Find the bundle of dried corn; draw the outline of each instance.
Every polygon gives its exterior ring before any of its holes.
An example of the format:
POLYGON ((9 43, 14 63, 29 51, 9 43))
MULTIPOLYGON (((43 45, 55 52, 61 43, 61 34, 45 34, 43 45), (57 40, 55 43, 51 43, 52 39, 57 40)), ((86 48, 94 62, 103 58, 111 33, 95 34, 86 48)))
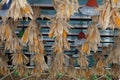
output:
POLYGON ((21 48, 22 44, 20 42, 20 40, 19 40, 14 32, 14 30, 15 30, 18 23, 18 20, 17 22, 13 22, 11 19, 9 22, 9 24, 7 24, 4 22, 2 23, 0 33, 1 33, 0 37, 1 35, 1 39, 5 44, 5 50, 9 50, 11 52, 15 52, 16 50, 21 48))
POLYGON ((48 69, 48 67, 44 59, 44 55, 40 53, 36 53, 34 57, 33 56, 32 60, 35 64, 35 66, 33 70, 33 74, 34 74, 38 77, 40 77, 42 73, 43 72, 48 69))
POLYGON ((39 15, 40 11, 40 8, 33 6, 33 10, 35 13, 33 16, 33 18, 31 22, 30 22, 28 27, 25 31, 22 37, 22 39, 21 39, 24 44, 28 44, 29 48, 29 51, 33 53, 36 53, 33 58, 32 60, 35 64, 35 68, 33 70, 33 74, 35 74, 37 76, 41 76, 42 72, 46 70, 48 66, 47 65, 44 59, 44 55, 43 52, 44 54, 44 49, 43 40, 41 38, 41 34, 39 33, 40 27, 36 21, 37 17, 39 17, 40 13, 39 15))
POLYGON ((97 24, 93 24, 89 26, 87 33, 87 37, 85 43, 82 45, 81 52, 82 53, 90 54, 90 49, 92 49, 95 53, 98 49, 97 45, 99 44, 101 40, 99 31, 96 25, 97 24))
POLYGON ((111 0, 112 9, 113 8, 120 8, 120 0, 111 0))
POLYGON ((78 1, 76 0, 61 0, 63 1, 57 0, 53 0, 53 5, 55 9, 57 12, 57 13, 54 18, 51 19, 49 24, 48 25, 50 28, 49 37, 51 38, 55 37, 55 42, 53 46, 53 51, 55 54, 53 62, 52 61, 51 71, 50 76, 51 74, 51 79, 54 79, 57 73, 64 73, 64 55, 63 53, 65 49, 68 50, 70 50, 70 47, 68 42, 66 38, 70 28, 71 28, 73 27, 66 22, 70 19, 70 16, 74 14, 76 12, 77 12, 79 6, 78 5, 78 1))
POLYGON ((8 11, 8 15, 6 16, 14 18, 14 20, 18 19, 19 17, 21 19, 23 17, 30 17, 32 20, 32 16, 33 12, 31 7, 27 2, 26 0, 12 0, 12 2, 9 10, 8 11))
POLYGON ((114 9, 112 13, 112 14, 111 18, 116 27, 120 29, 120 15, 119 10, 114 9))
POLYGON ((54 50, 54 52, 55 52, 61 53, 65 50, 63 49, 70 50, 70 47, 68 42, 66 38, 67 38, 67 33, 68 35, 69 30, 72 26, 67 23, 66 21, 59 17, 54 17, 56 18, 51 19, 51 24, 49 24, 50 29, 49 36, 51 38, 56 37, 55 42, 53 46, 54 50))
POLYGON ((12 35, 12 31, 9 25, 7 24, 5 23, 7 22, 4 22, 2 23, 0 29, 1 27, 0 32, 2 34, 0 34, 2 42, 4 40, 6 40, 10 39, 12 35))
MULTIPOLYGON (((83 78, 89 79, 91 75, 90 73, 92 72, 88 69, 88 66, 89 64, 87 56, 85 54, 81 53, 81 49, 82 48, 78 47, 79 54, 78 59, 78 63, 80 67, 80 70, 78 70, 78 73, 76 73, 78 76, 78 77, 83 78), (80 76, 78 75, 82 75, 80 76)), ((89 48, 88 46, 87 48, 89 48)))
POLYGON ((62 18, 66 20, 69 20, 71 15, 74 15, 74 13, 78 12, 79 5, 78 0, 60 0, 62 1, 58 0, 53 0, 53 5, 55 9, 57 12, 56 16, 57 14, 57 16, 62 18))
POLYGON ((26 73, 27 69, 25 65, 29 62, 29 59, 23 54, 21 50, 17 50, 16 53, 12 54, 12 63, 15 67, 16 71, 18 72, 20 76, 24 76, 26 73))
POLYGON ((120 65, 118 64, 113 64, 111 69, 111 73, 113 76, 113 77, 118 79, 120 76, 120 65))
POLYGON ((23 35, 21 40, 24 44, 28 44, 29 48, 29 51, 33 53, 44 53, 44 46, 42 42, 41 35, 39 32, 40 26, 35 22, 37 21, 35 21, 38 16, 39 16, 40 10, 38 7, 33 7, 33 10, 35 13, 31 22, 30 22, 28 27, 25 31, 23 35))
POLYGON ((120 28, 120 21, 119 10, 120 6, 117 4, 120 4, 120 1, 118 0, 105 0, 105 2, 104 2, 102 7, 100 7, 100 13, 99 20, 99 24, 100 24, 102 29, 110 28, 114 28, 113 29, 117 26, 117 28, 120 28))
POLYGON ((8 74, 9 71, 7 62, 8 60, 4 54, 2 53, 0 53, 0 65, 1 63, 0 68, 0 73, 1 75, 5 75, 8 74))

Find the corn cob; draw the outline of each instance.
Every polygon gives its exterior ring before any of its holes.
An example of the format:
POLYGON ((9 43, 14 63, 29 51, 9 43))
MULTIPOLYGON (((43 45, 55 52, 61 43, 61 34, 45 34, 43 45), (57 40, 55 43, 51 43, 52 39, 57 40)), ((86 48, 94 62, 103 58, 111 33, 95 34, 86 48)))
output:
POLYGON ((81 53, 83 53, 90 54, 90 50, 89 43, 85 42, 82 47, 81 49, 81 53))

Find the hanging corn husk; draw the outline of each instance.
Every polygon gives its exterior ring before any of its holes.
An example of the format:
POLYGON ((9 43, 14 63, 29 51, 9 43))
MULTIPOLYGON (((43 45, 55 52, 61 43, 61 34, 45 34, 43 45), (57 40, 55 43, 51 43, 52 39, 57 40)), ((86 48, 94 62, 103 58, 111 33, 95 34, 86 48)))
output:
MULTIPOLYGON (((101 40, 100 35, 100 33, 96 25, 97 24, 92 24, 94 25, 90 25, 88 29, 87 36, 87 37, 86 41, 91 43, 94 44, 99 44, 101 40)), ((95 51, 96 51, 96 50, 95 49, 95 51)))
POLYGON ((120 21, 119 10, 120 6, 117 5, 120 4, 120 1, 118 0, 106 0, 103 4, 100 10, 99 23, 100 24, 102 29, 111 28, 113 29, 116 28, 117 25, 117 28, 120 28, 120 21))
POLYGON ((72 26, 67 23, 67 22, 60 18, 55 17, 54 19, 51 19, 51 24, 49 24, 50 29, 49 36, 51 38, 56 37, 56 39, 54 45, 53 44, 54 51, 58 51, 58 52, 62 53, 62 52, 64 49, 69 50, 70 50, 69 44, 66 38, 69 31, 69 30, 72 26))
POLYGON ((33 7, 33 10, 35 13, 33 17, 33 18, 29 24, 27 29, 25 31, 23 35, 21 40, 24 44, 28 44, 29 48, 29 51, 35 53, 44 53, 44 46, 42 42, 41 35, 39 32, 39 30, 40 26, 35 22, 37 21, 35 21, 38 16, 39 16, 40 10, 38 7, 33 7))
POLYGON ((16 49, 20 49, 22 46, 22 45, 20 41, 17 37, 15 33, 14 34, 14 30, 15 30, 18 23, 18 21, 16 22, 11 21, 13 20, 9 20, 9 24, 5 24, 7 23, 5 22, 2 23, 0 33, 1 33, 0 37, 1 35, 1 39, 4 43, 5 41, 5 50, 9 50, 11 52, 16 51, 16 49))
POLYGON ((120 8, 120 0, 111 0, 112 9, 113 8, 120 8))
POLYGON ((12 2, 9 10, 8 11, 8 17, 10 17, 14 18, 14 20, 23 18, 24 17, 28 17, 32 19, 33 17, 32 18, 33 12, 31 7, 27 2, 27 0, 12 0, 12 2))
POLYGON ((32 60, 35 64, 35 66, 33 70, 33 74, 35 74, 37 76, 41 76, 42 72, 48 69, 48 67, 44 59, 44 55, 40 53, 36 53, 34 57, 33 56, 32 60))
POLYGON ((81 52, 82 53, 90 54, 90 46, 88 42, 86 42, 82 45, 81 52))
POLYGON ((15 67, 16 71, 18 72, 20 76, 25 76, 23 75, 27 74, 27 67, 25 66, 29 61, 29 59, 23 54, 21 50, 17 50, 16 53, 13 53, 12 56, 11 60, 12 58, 12 63, 15 67))
POLYGON ((74 15, 74 13, 78 12, 79 7, 78 0, 60 0, 62 1, 58 0, 53 0, 52 3, 53 1, 53 5, 55 9, 57 12, 57 14, 56 15, 66 20, 69 20, 71 15, 74 15))
POLYGON ((11 38, 12 34, 12 31, 9 25, 4 22, 2 23, 0 29, 1 27, 0 31, 1 35, 0 36, 1 36, 1 40, 3 40, 7 39, 7 40, 11 38))
POLYGON ((111 6, 109 1, 108 1, 104 3, 102 9, 100 11, 99 22, 102 28, 102 29, 106 29, 109 25, 110 18, 111 14, 111 6))
POLYGON ((118 10, 114 9, 112 13, 113 13, 111 17, 111 19, 112 19, 114 24, 116 25, 114 26, 118 26, 116 27, 120 29, 120 14, 118 10))
POLYGON ((82 53, 90 54, 90 49, 92 49, 95 53, 98 49, 98 46, 97 46, 100 42, 101 40, 99 31, 96 25, 95 24, 91 24, 93 25, 90 25, 88 29, 87 36, 85 43, 82 45, 81 52, 82 53))
POLYGON ((2 53, 0 53, 0 73, 1 75, 5 75, 8 74, 9 71, 7 61, 8 61, 4 54, 2 53))
POLYGON ((12 55, 12 64, 15 65, 20 65, 27 64, 29 60, 21 51, 22 50, 18 50, 17 52, 12 55))
POLYGON ((78 1, 76 0, 61 0, 63 1, 57 0, 53 0, 52 3, 53 1, 53 5, 55 9, 57 12, 55 16, 51 19, 50 18, 50 23, 47 25, 50 27, 49 38, 51 38, 55 37, 55 42, 53 46, 52 45, 53 49, 53 53, 55 54, 54 58, 55 57, 52 62, 50 77, 52 78, 50 78, 51 80, 55 79, 57 73, 64 73, 64 53, 63 55, 64 50, 70 50, 70 47, 68 42, 66 38, 70 28, 71 28, 73 27, 66 22, 70 19, 70 16, 74 14, 76 11, 77 13, 78 7, 78 1))

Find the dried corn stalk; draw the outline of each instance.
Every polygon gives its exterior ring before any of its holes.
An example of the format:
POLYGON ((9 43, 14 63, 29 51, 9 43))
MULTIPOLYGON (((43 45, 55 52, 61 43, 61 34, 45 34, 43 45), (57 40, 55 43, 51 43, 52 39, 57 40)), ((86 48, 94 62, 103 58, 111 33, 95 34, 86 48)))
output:
POLYGON ((91 25, 90 25, 88 29, 87 36, 85 43, 82 45, 81 52, 82 53, 90 54, 90 49, 92 49, 95 53, 98 49, 97 45, 99 44, 101 40, 99 31, 96 25, 97 24, 93 24, 91 25))
POLYGON ((66 22, 70 19, 70 16, 74 14, 76 11, 77 13, 78 7, 78 1, 76 0, 61 0, 63 1, 57 0, 53 0, 53 5, 55 9, 57 12, 54 18, 51 19, 49 24, 48 25, 50 28, 49 34, 49 38, 51 38, 55 37, 55 42, 53 46, 52 45, 53 51, 54 55, 55 54, 54 58, 55 57, 53 61, 52 62, 50 77, 52 78, 50 78, 51 80, 55 79, 57 73, 64 73, 64 53, 63 55, 64 50, 70 50, 70 47, 68 42, 66 38, 70 28, 71 28, 73 27, 66 22))
POLYGON ((119 22, 120 24, 120 18, 118 8, 119 10, 120 6, 117 5, 120 4, 120 1, 118 0, 106 0, 103 4, 103 5, 100 10, 99 23, 100 24, 102 29, 110 28, 114 28, 113 29, 117 26, 117 28, 120 28, 119 22))
POLYGON ((5 75, 8 74, 9 71, 7 61, 8 61, 4 54, 2 53, 0 53, 0 73, 1 75, 5 75))
POLYGON ((28 44, 29 48, 29 51, 35 53, 44 53, 44 46, 41 38, 41 34, 39 32, 39 26, 36 22, 36 20, 35 22, 36 19, 39 15, 40 9, 35 7, 33 7, 33 11, 36 12, 33 17, 32 21, 30 22, 28 27, 25 31, 23 35, 21 40, 24 44, 28 44))
POLYGON ((43 42, 41 38, 41 34, 39 32, 40 27, 39 26, 36 22, 36 18, 39 16, 40 10, 38 7, 33 7, 33 12, 34 10, 35 14, 33 17, 32 21, 30 22, 28 27, 25 31, 21 40, 22 40, 23 43, 28 44, 29 48, 29 51, 33 53, 36 53, 32 60, 35 64, 35 66, 33 70, 33 74, 35 74, 37 76, 41 76, 42 72, 46 70, 48 67, 44 59, 44 53, 43 55, 44 51, 44 47, 43 42))
POLYGON ((19 19, 17 18, 21 19, 23 17, 28 17, 32 19, 33 17, 32 18, 33 12, 31 7, 27 2, 27 0, 12 0, 11 6, 10 7, 8 11, 8 17, 11 17, 15 19, 13 20, 19 19))

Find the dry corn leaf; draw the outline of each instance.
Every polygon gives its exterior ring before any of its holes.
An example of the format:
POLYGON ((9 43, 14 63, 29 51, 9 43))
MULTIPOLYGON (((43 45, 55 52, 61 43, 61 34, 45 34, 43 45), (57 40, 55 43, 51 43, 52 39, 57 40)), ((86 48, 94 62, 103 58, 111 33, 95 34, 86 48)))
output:
POLYGON ((120 21, 120 18, 118 9, 120 8, 120 5, 118 7, 118 5, 120 2, 119 0, 108 0, 104 2, 103 6, 100 11, 99 22, 100 26, 101 24, 102 29, 110 28, 114 28, 112 29, 116 28, 116 25, 119 29, 120 23, 119 25, 120 21))
POLYGON ((33 7, 33 11, 36 12, 33 17, 33 18, 29 24, 29 26, 25 31, 23 35, 21 40, 24 44, 28 44, 29 48, 29 51, 33 53, 44 53, 44 47, 41 36, 42 36, 39 32, 40 26, 37 24, 36 19, 39 15, 40 11, 41 10, 37 7, 33 7))
POLYGON ((98 49, 98 44, 99 44, 101 40, 100 35, 100 33, 96 25, 96 23, 95 25, 93 21, 93 24, 89 26, 87 34, 87 37, 85 43, 82 45, 81 52, 82 53, 90 54, 90 49, 92 49, 95 53, 98 49))

